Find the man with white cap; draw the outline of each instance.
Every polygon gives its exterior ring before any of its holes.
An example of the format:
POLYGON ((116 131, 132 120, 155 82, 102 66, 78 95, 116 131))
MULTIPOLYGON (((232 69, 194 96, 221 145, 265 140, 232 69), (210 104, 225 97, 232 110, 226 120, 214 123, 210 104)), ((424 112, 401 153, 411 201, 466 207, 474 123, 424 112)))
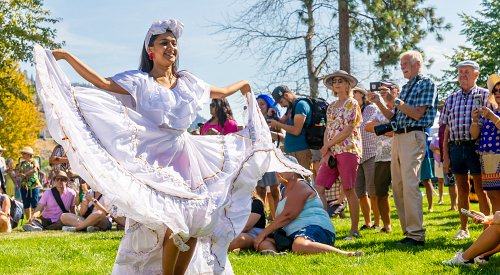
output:
MULTIPOLYGON (((474 108, 479 108, 487 105, 488 91, 485 89, 477 86, 476 82, 479 75, 479 66, 477 62, 469 60, 461 62, 457 64, 459 88, 446 99, 440 118, 440 123, 446 126, 443 142, 443 167, 445 172, 451 172, 454 174, 458 188, 458 208, 469 209, 469 191, 470 187, 468 178, 469 173, 473 178, 475 190, 478 197, 481 212, 487 215, 491 212, 487 196, 482 187, 481 168, 479 156, 476 151, 478 140, 473 139, 470 133, 470 129, 472 121, 471 114, 474 108)), ((461 228, 453 239, 463 239, 470 238, 470 234, 468 230, 468 218, 465 214, 460 214, 461 228)))

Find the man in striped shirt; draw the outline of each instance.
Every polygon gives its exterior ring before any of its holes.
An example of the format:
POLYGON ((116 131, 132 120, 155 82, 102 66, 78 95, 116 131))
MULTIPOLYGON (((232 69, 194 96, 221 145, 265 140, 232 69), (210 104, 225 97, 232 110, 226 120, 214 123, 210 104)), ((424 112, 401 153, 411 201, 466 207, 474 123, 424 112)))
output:
MULTIPOLYGON (((460 62, 457 66, 458 72, 458 79, 460 87, 446 99, 440 118, 440 124, 446 125, 443 142, 443 165, 444 171, 451 171, 455 177, 458 190, 458 208, 469 209, 469 185, 468 174, 472 175, 475 189, 479 202, 481 212, 488 216, 490 212, 490 209, 487 196, 482 187, 481 170, 479 156, 476 151, 477 147, 477 140, 473 140, 470 133, 470 129, 472 121, 471 116, 473 108, 487 105, 488 92, 486 89, 478 87, 476 83, 479 73, 479 67, 478 63, 469 60, 460 62)), ((465 214, 460 214, 461 228, 453 239, 463 239, 470 238, 470 234, 468 230, 468 218, 465 214)))

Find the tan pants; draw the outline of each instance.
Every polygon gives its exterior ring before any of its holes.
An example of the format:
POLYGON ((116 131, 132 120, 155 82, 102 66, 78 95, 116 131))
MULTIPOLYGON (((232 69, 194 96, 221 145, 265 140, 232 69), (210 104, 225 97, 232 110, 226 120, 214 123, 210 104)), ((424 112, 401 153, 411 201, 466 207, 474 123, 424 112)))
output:
POLYGON ((426 144, 426 136, 424 132, 420 131, 412 131, 412 132, 394 135, 392 143, 392 153, 391 168, 392 184, 394 199, 400 222, 404 235, 418 241, 425 241, 425 229, 423 225, 422 195, 419 188, 420 174, 420 167, 425 154, 426 144))
POLYGON ((287 153, 287 155, 289 155, 295 157, 300 165, 309 170, 311 169, 312 158, 312 154, 309 148, 306 150, 299 151, 287 153))

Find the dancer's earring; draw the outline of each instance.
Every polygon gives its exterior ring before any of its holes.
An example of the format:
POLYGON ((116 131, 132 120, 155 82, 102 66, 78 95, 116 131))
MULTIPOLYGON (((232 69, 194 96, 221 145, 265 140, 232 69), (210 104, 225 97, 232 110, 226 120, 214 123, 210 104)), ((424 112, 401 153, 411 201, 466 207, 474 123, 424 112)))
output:
POLYGON ((278 173, 278 175, 283 182, 288 183, 288 180, 284 178, 280 175, 278 173))
POLYGON ((149 60, 153 60, 153 55, 151 51, 149 54, 149 60))

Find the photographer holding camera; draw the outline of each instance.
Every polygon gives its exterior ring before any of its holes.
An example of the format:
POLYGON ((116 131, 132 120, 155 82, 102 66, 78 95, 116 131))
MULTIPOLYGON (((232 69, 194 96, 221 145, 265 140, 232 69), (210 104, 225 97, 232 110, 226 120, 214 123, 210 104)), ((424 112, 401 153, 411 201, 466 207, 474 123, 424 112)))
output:
MULTIPOLYGON (((422 75, 423 59, 421 53, 414 51, 407 51, 400 56, 400 64, 404 77, 409 80, 403 87, 399 98, 387 91, 381 91, 381 95, 387 103, 394 105, 394 110, 390 110, 380 102, 376 103, 383 114, 386 118, 395 121, 395 128, 392 146, 391 170, 393 193, 398 214, 403 232, 406 237, 399 242, 404 245, 419 246, 425 245, 425 229, 423 225, 422 196, 418 186, 420 179, 420 166, 425 153, 426 145, 426 137, 424 129, 432 126, 437 110, 437 95, 435 85, 431 79, 422 75)), ((370 99, 375 98, 374 93, 370 93, 370 99)))
MULTIPOLYGON (((380 232, 387 233, 392 232, 390 217, 389 188, 391 184, 391 155, 393 131, 389 120, 380 112, 375 112, 367 122, 365 128, 366 132, 373 132, 377 134, 374 180, 376 198, 381 218, 384 225, 380 232)), ((391 82, 378 82, 380 84, 377 90, 372 95, 372 102, 376 104, 380 104, 380 95, 378 92, 382 91, 391 93, 394 97, 398 97, 400 91, 399 86, 391 82)), ((393 102, 386 104, 387 108, 392 111, 395 108, 393 102)))

